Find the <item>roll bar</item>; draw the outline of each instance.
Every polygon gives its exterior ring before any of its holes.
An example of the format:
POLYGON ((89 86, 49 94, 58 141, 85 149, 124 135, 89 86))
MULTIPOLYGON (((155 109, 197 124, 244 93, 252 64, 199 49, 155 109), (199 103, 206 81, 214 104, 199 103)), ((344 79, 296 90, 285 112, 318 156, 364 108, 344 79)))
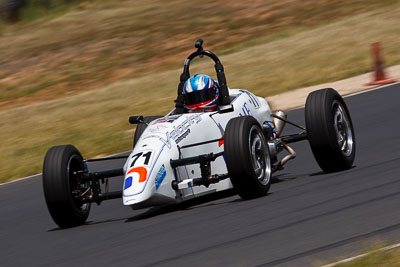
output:
POLYGON ((180 77, 180 82, 178 86, 177 97, 176 105, 175 105, 177 113, 184 113, 184 105, 183 88, 185 83, 190 77, 190 73, 189 69, 191 61, 196 57, 201 57, 206 56, 210 58, 214 61, 220 93, 219 104, 222 105, 227 105, 230 103, 229 98, 229 93, 223 66, 218 57, 212 52, 207 50, 203 50, 203 39, 198 39, 195 43, 195 47, 198 50, 189 55, 185 61, 183 71, 180 77))

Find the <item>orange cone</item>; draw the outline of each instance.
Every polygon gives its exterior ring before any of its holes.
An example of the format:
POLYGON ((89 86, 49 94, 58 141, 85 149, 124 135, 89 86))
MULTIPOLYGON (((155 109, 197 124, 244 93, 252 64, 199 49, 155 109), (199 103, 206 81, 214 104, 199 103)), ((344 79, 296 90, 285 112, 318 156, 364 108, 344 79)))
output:
POLYGON ((384 72, 383 60, 381 59, 380 52, 380 44, 381 43, 377 42, 372 44, 372 52, 374 59, 374 66, 375 72, 374 74, 375 80, 371 82, 366 84, 366 86, 377 85, 382 85, 396 82, 396 80, 392 79, 387 79, 384 72))

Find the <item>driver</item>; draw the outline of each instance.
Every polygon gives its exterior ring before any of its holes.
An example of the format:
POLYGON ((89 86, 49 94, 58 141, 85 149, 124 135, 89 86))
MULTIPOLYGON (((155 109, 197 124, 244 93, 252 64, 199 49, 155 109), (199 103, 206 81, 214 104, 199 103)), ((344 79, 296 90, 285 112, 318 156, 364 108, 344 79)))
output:
POLYGON ((185 83, 183 88, 184 102, 185 108, 190 112, 197 112, 214 111, 217 107, 219 95, 219 88, 217 82, 213 80, 210 76, 203 74, 196 74, 188 79, 185 83))

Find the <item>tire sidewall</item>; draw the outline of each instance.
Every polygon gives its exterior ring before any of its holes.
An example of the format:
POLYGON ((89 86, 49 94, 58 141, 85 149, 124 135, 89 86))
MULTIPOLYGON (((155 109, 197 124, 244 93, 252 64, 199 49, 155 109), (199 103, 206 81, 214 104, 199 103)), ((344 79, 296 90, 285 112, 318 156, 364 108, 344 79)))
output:
MULTIPOLYGON (((262 184, 255 173, 252 161, 250 142, 250 136, 252 129, 256 129, 260 135, 265 149, 268 150, 268 147, 260 126, 257 120, 250 116, 244 116, 231 119, 228 123, 225 132, 224 141, 225 159, 229 175, 234 188, 243 199, 250 199, 266 195, 270 187, 271 179, 271 171, 269 174, 269 178, 267 184, 262 184)), ((269 157, 269 151, 267 151, 267 156, 269 157)), ((271 163, 269 158, 269 164, 271 163)))
POLYGON ((88 217, 90 210, 90 203, 84 204, 78 207, 73 198, 72 193, 72 185, 75 181, 73 176, 69 175, 72 171, 83 170, 84 166, 83 158, 77 149, 71 145, 60 146, 52 147, 46 154, 43 166, 43 187, 45 199, 49 212, 53 219, 60 227, 65 228, 73 227, 83 224, 88 217))
POLYGON ((351 167, 355 157, 356 145, 354 128, 349 111, 343 99, 338 92, 331 88, 327 88, 311 92, 307 98, 305 110, 306 128, 307 128, 308 138, 314 156, 320 167, 326 172, 333 172, 347 169, 351 167), (334 122, 335 102, 342 107, 342 109, 353 137, 352 152, 347 156, 340 148, 334 122))

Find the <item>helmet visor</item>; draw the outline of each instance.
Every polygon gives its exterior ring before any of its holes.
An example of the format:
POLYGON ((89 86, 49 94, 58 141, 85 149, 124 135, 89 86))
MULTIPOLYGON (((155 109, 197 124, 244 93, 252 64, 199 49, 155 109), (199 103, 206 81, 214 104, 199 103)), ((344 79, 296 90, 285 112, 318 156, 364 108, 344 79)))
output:
POLYGON ((216 90, 215 86, 209 89, 196 91, 185 94, 184 93, 185 104, 188 105, 188 106, 206 102, 212 100, 216 97, 216 90))

